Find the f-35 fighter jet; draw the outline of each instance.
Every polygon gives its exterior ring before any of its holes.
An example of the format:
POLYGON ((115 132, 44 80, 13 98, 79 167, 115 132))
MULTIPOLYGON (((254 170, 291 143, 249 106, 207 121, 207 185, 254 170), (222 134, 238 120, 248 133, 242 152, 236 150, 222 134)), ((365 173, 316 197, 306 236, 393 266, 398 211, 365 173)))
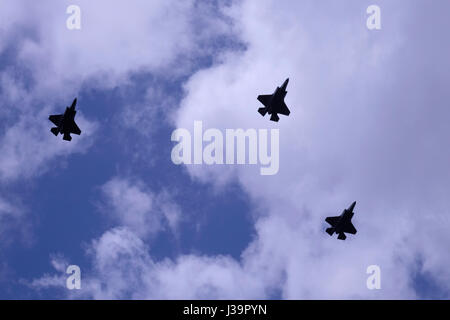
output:
POLYGON ((332 217, 328 217, 324 220, 332 226, 332 227, 326 229, 326 231, 331 237, 335 231, 338 235, 338 240, 345 240, 346 236, 344 233, 356 234, 357 231, 353 225, 351 221, 354 214, 353 210, 356 204, 354 201, 348 209, 344 209, 343 213, 339 216, 332 217))
POLYGON ((282 114, 287 116, 291 113, 284 101, 284 99, 287 93, 286 89, 289 81, 289 78, 285 80, 285 81, 281 87, 277 87, 273 94, 269 95, 260 95, 256 98, 266 107, 262 108, 259 108, 258 111, 263 117, 267 113, 271 115, 270 120, 278 122, 279 119, 278 114, 282 114))
POLYGON ((71 133, 79 135, 81 134, 81 131, 77 125, 74 120, 76 113, 75 107, 78 99, 75 98, 71 106, 67 107, 64 114, 56 115, 50 115, 48 119, 56 125, 56 127, 51 128, 51 131, 56 137, 60 132, 63 136, 63 140, 70 141, 72 140, 71 133))

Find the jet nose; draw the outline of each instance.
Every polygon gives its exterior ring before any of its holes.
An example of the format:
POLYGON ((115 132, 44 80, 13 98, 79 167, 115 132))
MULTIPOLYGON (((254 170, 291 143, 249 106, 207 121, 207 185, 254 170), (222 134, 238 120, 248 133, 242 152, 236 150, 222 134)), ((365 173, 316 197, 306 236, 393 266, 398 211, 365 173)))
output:
POLYGON ((348 210, 350 211, 354 211, 353 210, 356 204, 356 201, 354 201, 351 205, 348 210))
POLYGON ((77 103, 77 98, 75 98, 71 106, 71 109, 74 109, 77 103))

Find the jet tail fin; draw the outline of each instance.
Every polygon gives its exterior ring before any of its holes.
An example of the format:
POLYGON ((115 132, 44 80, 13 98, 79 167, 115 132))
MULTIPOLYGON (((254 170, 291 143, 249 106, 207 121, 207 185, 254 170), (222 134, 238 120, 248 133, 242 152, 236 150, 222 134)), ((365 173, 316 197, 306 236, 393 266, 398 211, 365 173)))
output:
POLYGON ((51 132, 56 136, 57 136, 59 132, 58 127, 54 127, 50 129, 51 132))
POLYGON ((334 228, 327 228, 326 231, 330 236, 332 236, 334 232, 334 228))
POLYGON ((279 118, 277 114, 276 113, 272 113, 270 120, 277 122, 279 121, 279 118))
POLYGON ((267 108, 259 108, 258 111, 262 116, 266 116, 265 115, 267 112, 267 108))
POLYGON ((346 236, 343 232, 339 234, 338 239, 341 240, 345 240, 346 238, 346 236))

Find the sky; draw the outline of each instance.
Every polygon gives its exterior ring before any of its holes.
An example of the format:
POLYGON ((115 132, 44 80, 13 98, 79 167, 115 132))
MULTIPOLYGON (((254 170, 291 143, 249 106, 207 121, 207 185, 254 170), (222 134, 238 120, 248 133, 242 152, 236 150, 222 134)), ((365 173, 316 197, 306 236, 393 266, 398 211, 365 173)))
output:
POLYGON ((254 0, 178 1, 174 0, 94 1, 45 1, 3 0, 0 5, 0 299, 448 299, 450 295, 450 214, 449 127, 450 75, 450 5, 448 1, 393 0, 296 1, 254 0), (279 130, 279 171, 272 175, 260 175, 260 165, 218 164, 176 165, 172 160, 172 133, 181 127, 193 132, 194 121, 202 121, 203 128, 279 130), (257 95, 271 93, 289 77, 286 100, 292 114, 276 123, 258 113, 257 95), (48 115, 60 113, 78 97, 76 122, 83 132, 69 143, 51 134, 48 115), (341 242, 325 233, 325 217, 338 215, 353 202, 357 201, 353 222, 358 232, 341 242), (81 271, 81 289, 70 290, 66 285, 68 265, 77 265, 81 271), (366 23, 370 4, 380 7, 381 29, 369 30, 366 23), (379 266, 381 288, 369 290, 367 267, 379 266), (67 28, 71 4, 80 7, 80 29, 67 28))

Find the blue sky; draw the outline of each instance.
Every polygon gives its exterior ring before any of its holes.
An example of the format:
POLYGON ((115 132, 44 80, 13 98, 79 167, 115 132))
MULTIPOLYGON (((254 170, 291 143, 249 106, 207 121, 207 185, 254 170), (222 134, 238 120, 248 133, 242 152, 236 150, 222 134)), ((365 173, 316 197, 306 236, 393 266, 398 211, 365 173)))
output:
POLYGON ((127 2, 46 1, 37 5, 19 1, 3 1, 0 10, 0 299, 196 299, 200 298, 367 299, 449 299, 449 253, 448 151, 445 147, 448 135, 449 67, 449 23, 445 15, 449 8, 447 1, 438 1, 432 6, 416 1, 319 1, 218 1, 211 4, 199 1, 143 1, 127 2), (205 128, 280 129, 280 171, 272 176, 261 176, 257 165, 175 165, 171 160, 171 134, 177 127, 192 130, 195 120, 202 120, 205 128), (286 101, 292 113, 275 124, 257 114, 257 95, 269 93, 287 77, 291 78, 286 101), (77 122, 83 132, 69 143, 51 135, 48 114, 61 113, 78 96, 77 122), (324 217, 338 214, 354 200, 357 204, 354 224, 359 232, 342 243, 324 233, 324 217), (82 270, 82 290, 67 290, 65 268, 73 263, 82 270), (367 30, 367 7, 373 3, 381 6, 382 30, 367 30), (81 30, 66 29, 66 8, 74 3, 81 8, 81 30), (368 265, 380 265, 383 288, 369 291, 366 286, 368 265))
MULTIPOLYGON (((205 184, 192 181, 183 168, 172 163, 169 157, 174 144, 169 140, 173 127, 163 120, 151 122, 152 144, 148 143, 148 137, 137 131, 149 128, 120 128, 121 108, 124 104, 139 104, 148 87, 153 85, 161 88, 162 94, 172 97, 174 103, 179 103, 182 96, 181 87, 183 78, 170 81, 147 74, 133 75, 130 85, 106 90, 81 89, 76 95, 79 101, 78 108, 83 115, 100 123, 102 136, 86 153, 73 155, 60 161, 53 160, 47 172, 32 181, 21 181, 13 185, 14 191, 32 212, 29 217, 33 226, 31 231, 32 244, 11 246, 6 249, 8 272, 12 272, 13 278, 4 281, 9 290, 1 298, 60 298, 60 293, 53 291, 31 291, 22 283, 51 271, 50 257, 59 254, 79 265, 82 270, 89 270, 90 264, 85 253, 85 247, 93 239, 100 236, 106 229, 114 226, 100 212, 101 195, 100 186, 117 174, 144 180, 154 190, 169 188, 176 192, 175 200, 189 218, 184 221, 176 238, 168 232, 161 232, 152 242, 152 256, 159 260, 193 252, 215 255, 219 254, 230 255, 237 259, 251 239, 253 231, 249 213, 249 200, 238 185, 232 184, 219 192, 214 192, 205 184), (200 229, 194 226, 200 222, 200 229)), ((206 63, 207 57, 202 57, 196 65, 198 69, 208 67, 206 63)), ((14 63, 6 55, 2 60, 6 63, 14 63)), ((146 126, 145 119, 143 124, 137 122, 136 126, 146 126)), ((168 109, 168 113, 172 105, 161 106, 168 109)), ((36 121, 48 121, 36 117, 36 121)), ((144 115, 150 118, 154 115, 144 115)))

